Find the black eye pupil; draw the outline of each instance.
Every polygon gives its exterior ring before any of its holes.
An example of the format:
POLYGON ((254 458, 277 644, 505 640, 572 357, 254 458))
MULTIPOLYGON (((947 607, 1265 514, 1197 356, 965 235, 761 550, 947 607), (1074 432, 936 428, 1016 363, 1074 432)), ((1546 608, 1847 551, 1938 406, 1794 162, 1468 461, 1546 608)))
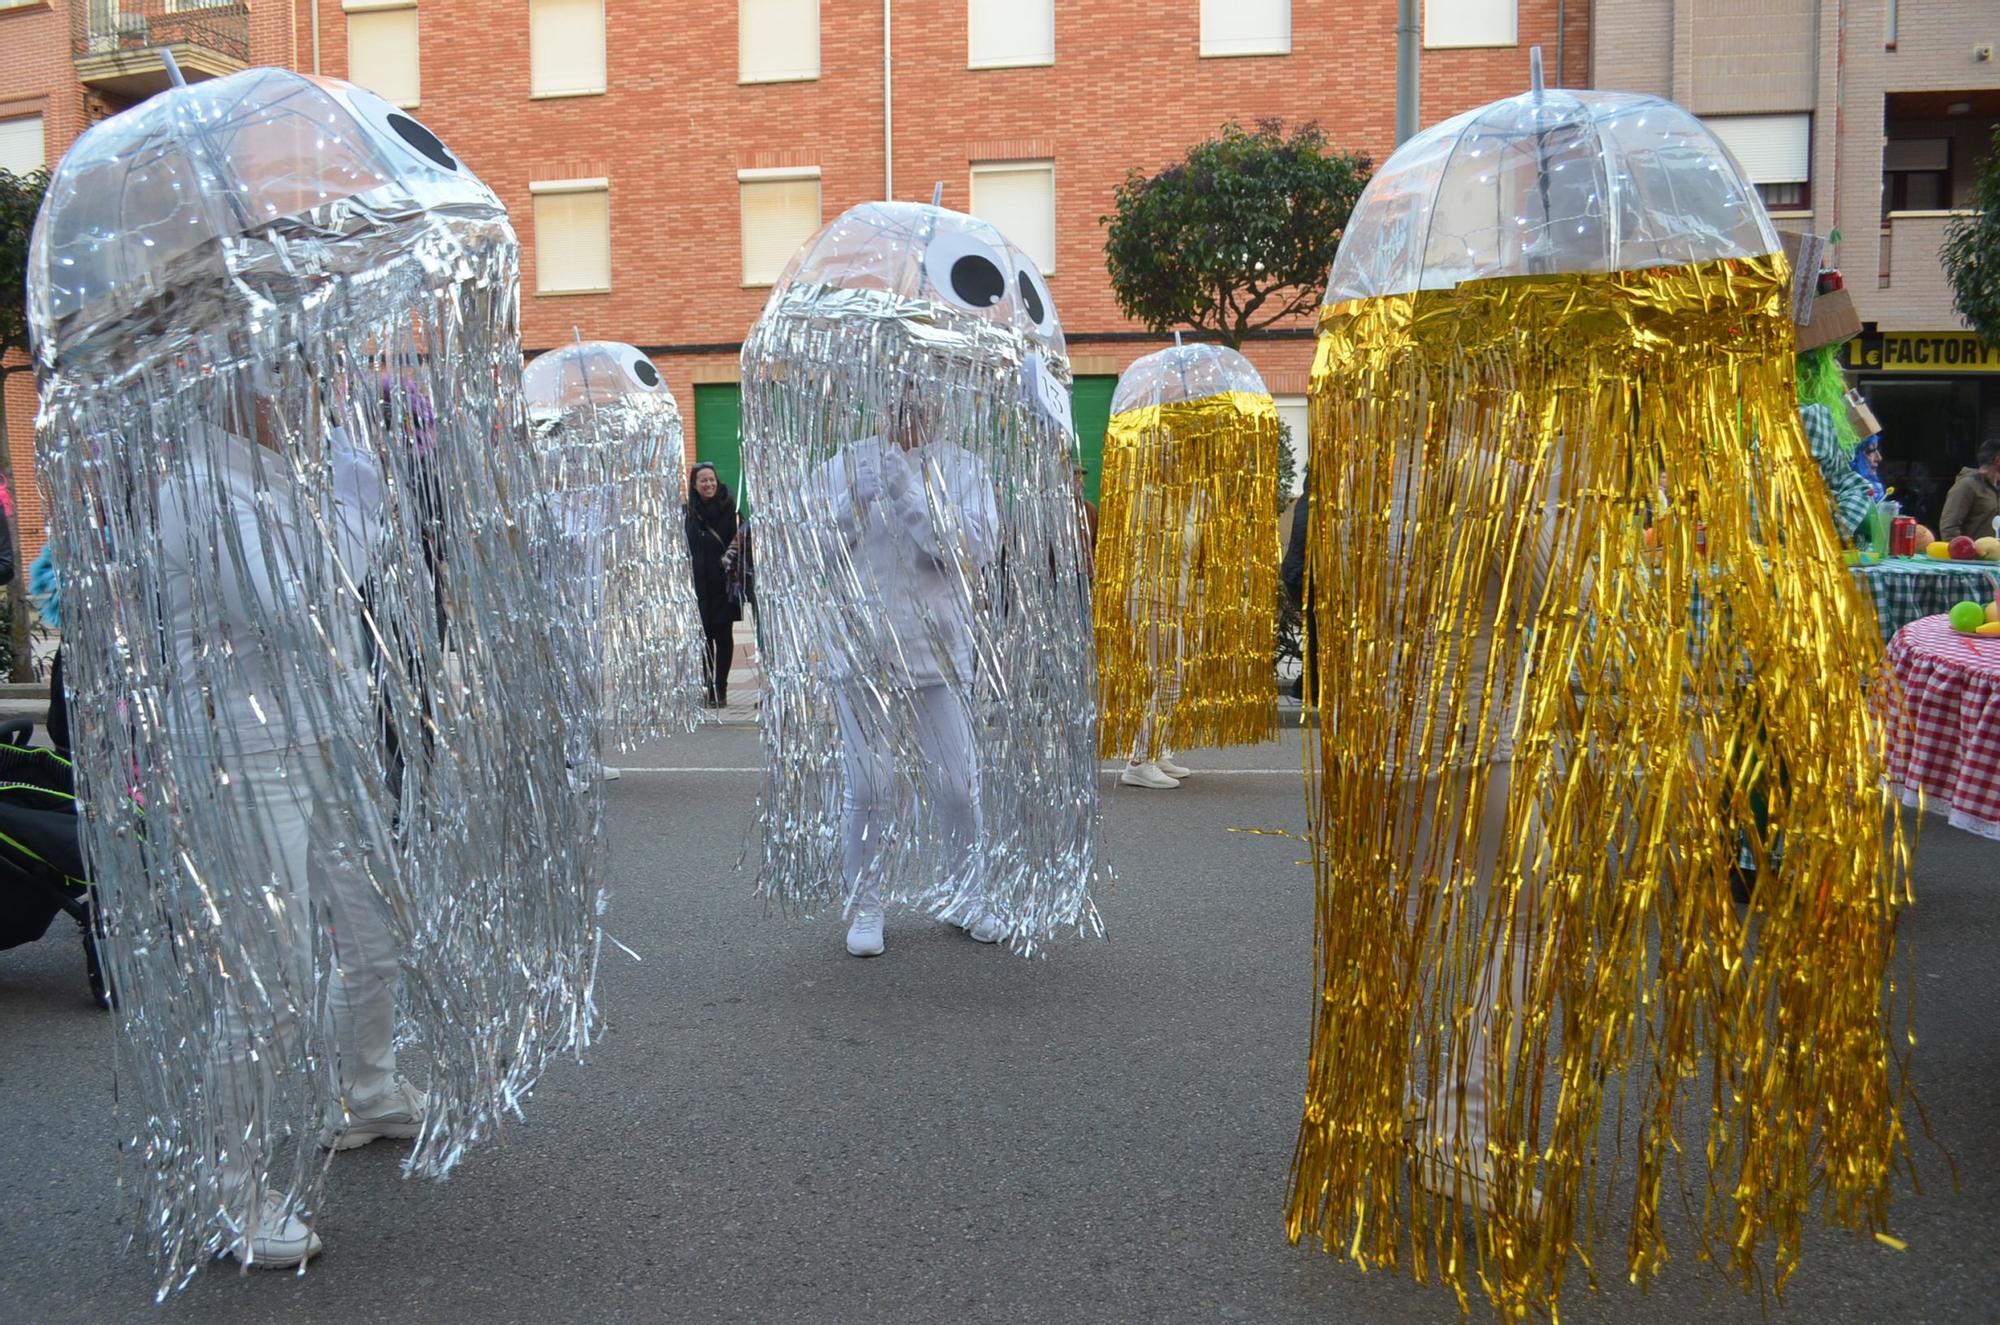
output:
POLYGON ((1034 323, 1039 324, 1045 319, 1045 306, 1035 284, 1026 273, 1022 272, 1018 276, 1018 288, 1025 308, 1034 323))
POLYGON ((457 171, 459 165, 437 137, 423 125, 410 117, 399 113, 391 113, 387 118, 388 124, 404 141, 421 154, 447 170, 457 171))
POLYGON ((1006 281, 1000 270, 990 259, 974 254, 961 257, 952 265, 950 276, 953 291, 964 304, 975 307, 991 306, 999 303, 1006 293, 1006 281))
POLYGON ((648 360, 642 358, 633 365, 634 376, 646 386, 650 388, 659 386, 660 377, 654 365, 648 360))

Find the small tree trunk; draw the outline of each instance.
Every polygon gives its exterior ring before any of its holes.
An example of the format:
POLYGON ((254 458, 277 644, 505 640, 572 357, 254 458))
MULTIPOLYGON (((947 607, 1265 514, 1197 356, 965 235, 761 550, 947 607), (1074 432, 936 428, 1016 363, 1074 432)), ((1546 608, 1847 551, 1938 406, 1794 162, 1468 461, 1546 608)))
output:
POLYGON ((35 679, 30 638, 29 607, 25 590, 28 568, 22 559, 19 533, 20 489, 15 480, 10 434, 6 409, 5 389, 10 373, 0 372, 0 473, 4 475, 16 502, 16 513, 13 526, 15 573, 6 588, 9 611, 9 643, 12 662, 10 681, 32 683, 35 679))

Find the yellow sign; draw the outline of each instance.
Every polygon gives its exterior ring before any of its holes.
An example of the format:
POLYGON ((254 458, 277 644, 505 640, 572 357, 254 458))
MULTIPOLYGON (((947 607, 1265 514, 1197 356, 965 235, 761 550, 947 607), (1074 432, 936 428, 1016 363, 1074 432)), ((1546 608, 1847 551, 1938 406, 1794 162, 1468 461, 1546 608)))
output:
POLYGON ((1878 342, 1849 341, 1848 364, 1853 368, 1894 373, 1977 373, 2000 374, 2000 347, 1983 344, 1970 332, 1883 332, 1878 342))

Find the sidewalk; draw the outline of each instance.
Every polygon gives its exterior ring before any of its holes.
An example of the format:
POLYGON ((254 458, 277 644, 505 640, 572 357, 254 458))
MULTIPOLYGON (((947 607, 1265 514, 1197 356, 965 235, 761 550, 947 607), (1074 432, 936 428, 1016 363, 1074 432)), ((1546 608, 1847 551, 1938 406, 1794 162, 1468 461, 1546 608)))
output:
POLYGON ((734 631, 735 653, 728 684, 729 704, 720 710, 704 710, 703 724, 755 726, 758 721, 758 707, 764 692, 764 683, 756 641, 755 623, 751 618, 756 608, 747 609, 745 619, 736 623, 734 631))

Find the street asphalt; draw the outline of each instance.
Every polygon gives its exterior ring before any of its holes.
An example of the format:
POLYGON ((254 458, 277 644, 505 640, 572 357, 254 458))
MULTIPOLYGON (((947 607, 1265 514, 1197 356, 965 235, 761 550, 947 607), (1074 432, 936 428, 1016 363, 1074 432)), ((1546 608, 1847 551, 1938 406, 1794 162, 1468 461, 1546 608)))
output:
MULTIPOLYGON (((915 917, 891 917, 884 958, 848 958, 837 923, 770 920, 749 893, 756 848, 754 730, 713 726, 618 760, 633 770, 611 785, 611 934, 640 960, 607 945, 600 986, 607 1031, 587 1062, 555 1066, 516 1125, 440 1184, 400 1178, 397 1149, 384 1143, 337 1157, 319 1224, 327 1249, 303 1277, 210 1266, 186 1291, 155 1307, 148 1261, 122 1246, 112 1119, 111 1022, 87 1003, 81 953, 65 920, 39 943, 0 954, 0 1322, 436 1322, 1454 1322, 1460 1314, 1450 1293, 1286 1242, 1281 1213, 1300 1107, 1312 997, 1312 880, 1296 841, 1231 829, 1303 827, 1297 739, 1194 759, 1203 772, 1173 793, 1104 786, 1106 838, 1118 883, 1100 896, 1111 939, 1063 944, 1046 960, 1022 960, 915 917)), ((1907 1251, 1816 1225, 1783 1304, 1743 1297, 1680 1238, 1667 1274, 1644 1294, 1622 1278, 1623 1223, 1607 1221, 1596 1293, 1576 1274, 1561 1310, 1566 1322, 1992 1322, 2000 1319, 2000 848, 1929 820, 1915 855, 1918 900, 1901 933, 1916 996, 1915 1082, 1936 1137, 1909 1119, 1922 1191, 1899 1189, 1891 1224, 1907 1251)))

